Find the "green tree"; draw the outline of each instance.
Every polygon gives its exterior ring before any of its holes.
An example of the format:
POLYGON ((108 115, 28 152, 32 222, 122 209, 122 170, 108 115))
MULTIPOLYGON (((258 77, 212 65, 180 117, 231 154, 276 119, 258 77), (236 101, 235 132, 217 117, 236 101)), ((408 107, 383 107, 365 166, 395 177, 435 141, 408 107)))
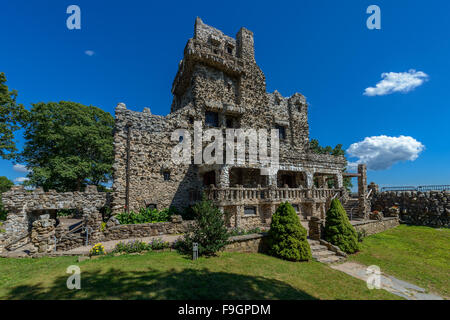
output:
POLYGON ((307 238, 307 231, 301 224, 299 218, 291 204, 285 202, 280 204, 275 213, 273 214, 270 229, 268 233, 268 239, 269 253, 274 256, 287 260, 294 261, 303 261, 311 259, 311 252, 307 238))
POLYGON ((6 159, 13 159, 17 150, 14 138, 14 132, 20 128, 19 123, 22 115, 25 109, 22 105, 16 103, 17 91, 13 90, 10 91, 6 85, 6 77, 4 73, 0 73, 0 157, 6 159))
POLYGON ((112 175, 113 153, 113 136, 114 118, 108 113, 94 106, 86 106, 78 103, 62 101, 58 103, 53 102, 33 104, 30 111, 26 111, 22 119, 25 142, 24 149, 17 158, 18 162, 25 163, 30 171, 28 185, 41 186, 46 190, 53 189, 60 191, 80 191, 88 184, 97 185, 110 181, 112 175))
POLYGON ((195 218, 194 222, 177 247, 183 252, 187 254, 191 254, 193 249, 193 243, 198 243, 198 254, 201 255, 209 256, 213 255, 224 247, 228 242, 228 232, 224 222, 224 214, 208 200, 204 195, 202 201, 196 203, 192 208, 195 218))
POLYGON ((331 203, 330 208, 326 214, 326 218, 324 232, 324 239, 329 242, 339 247, 343 251, 347 253, 353 253, 359 250, 358 236, 356 231, 349 221, 347 214, 345 210, 338 199, 333 199, 331 203))
POLYGON ((7 213, 4 208, 3 206, 1 194, 11 189, 11 188, 14 184, 13 182, 6 177, 4 176, 0 176, 0 220, 6 220, 7 213))

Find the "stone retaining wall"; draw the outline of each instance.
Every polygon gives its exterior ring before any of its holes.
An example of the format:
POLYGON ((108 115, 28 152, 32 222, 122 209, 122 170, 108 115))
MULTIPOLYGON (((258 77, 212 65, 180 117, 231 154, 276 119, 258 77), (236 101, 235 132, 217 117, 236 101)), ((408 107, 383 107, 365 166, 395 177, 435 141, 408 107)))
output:
POLYGON ((389 217, 387 218, 383 218, 383 220, 370 220, 358 222, 352 222, 352 224, 356 230, 357 232, 361 232, 365 230, 367 236, 370 235, 385 231, 386 230, 393 228, 399 225, 399 221, 398 217, 389 217))
POLYGON ((139 224, 119 225, 108 228, 103 232, 102 241, 117 240, 134 238, 155 236, 173 234, 181 234, 186 232, 188 228, 193 222, 191 221, 181 221, 179 222, 167 222, 151 223, 139 224))
POLYGON ((268 235, 265 233, 261 233, 257 234, 254 234, 238 236, 230 237, 229 241, 232 242, 224 248, 224 251, 229 252, 238 252, 251 253, 266 252, 266 245, 263 239, 268 235))
POLYGON ((382 211, 385 217, 391 207, 398 206, 400 214, 400 219, 404 222, 409 224, 420 225, 435 227, 450 227, 450 191, 434 191, 424 192, 416 191, 390 192, 385 192, 375 193, 372 199, 371 204, 372 211, 382 211))

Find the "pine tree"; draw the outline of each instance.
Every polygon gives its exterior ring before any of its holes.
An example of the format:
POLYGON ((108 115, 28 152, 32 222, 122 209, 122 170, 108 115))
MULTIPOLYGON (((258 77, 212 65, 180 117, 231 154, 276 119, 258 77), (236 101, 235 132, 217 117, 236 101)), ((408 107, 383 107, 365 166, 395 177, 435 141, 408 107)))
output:
POLYGON ((274 256, 287 260, 294 261, 303 261, 311 259, 311 252, 307 238, 307 231, 301 224, 299 219, 292 205, 287 202, 280 204, 273 216, 268 236, 269 253, 274 256))
POLYGON ((192 253, 193 243, 198 243, 198 254, 209 256, 213 255, 224 247, 228 242, 228 231, 225 225, 223 213, 208 200, 203 196, 203 200, 195 204, 192 208, 193 213, 195 217, 195 221, 184 237, 178 245, 178 249, 187 254, 192 253))
POLYGON ((356 231, 349 221, 345 210, 338 199, 333 199, 331 203, 330 209, 327 211, 325 224, 324 235, 325 240, 339 247, 343 251, 347 253, 353 253, 359 250, 358 236, 356 231))

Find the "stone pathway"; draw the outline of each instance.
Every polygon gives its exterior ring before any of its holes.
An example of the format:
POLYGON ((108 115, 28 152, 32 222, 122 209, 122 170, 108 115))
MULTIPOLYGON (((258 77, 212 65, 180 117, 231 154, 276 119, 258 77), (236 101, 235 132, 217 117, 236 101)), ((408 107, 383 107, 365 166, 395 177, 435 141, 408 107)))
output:
MULTIPOLYGON (((385 274, 381 271, 381 277, 380 282, 381 288, 394 294, 404 298, 408 300, 443 300, 443 298, 439 296, 432 294, 426 293, 425 289, 419 287, 410 283, 400 280, 392 276, 385 274)), ((345 262, 341 264, 330 265, 331 268, 341 271, 349 275, 364 281, 367 281, 368 275, 366 272, 367 266, 363 265, 353 262, 345 262)))
POLYGON ((345 260, 345 258, 341 256, 339 256, 334 252, 330 250, 325 246, 321 245, 319 241, 315 240, 308 239, 308 240, 311 250, 312 257, 317 261, 322 263, 329 264, 339 262, 343 260, 345 260))

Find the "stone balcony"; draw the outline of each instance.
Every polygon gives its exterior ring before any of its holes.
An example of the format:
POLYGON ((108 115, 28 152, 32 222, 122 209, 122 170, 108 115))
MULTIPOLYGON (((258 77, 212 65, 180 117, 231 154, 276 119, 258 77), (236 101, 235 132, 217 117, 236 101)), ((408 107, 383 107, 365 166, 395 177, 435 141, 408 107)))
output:
POLYGON ((222 206, 235 205, 251 205, 277 203, 287 201, 300 203, 299 202, 323 203, 334 197, 341 197, 343 194, 343 189, 314 188, 310 189, 300 188, 287 188, 267 187, 245 188, 240 186, 236 187, 230 187, 224 188, 216 187, 212 185, 204 190, 206 198, 222 206))

